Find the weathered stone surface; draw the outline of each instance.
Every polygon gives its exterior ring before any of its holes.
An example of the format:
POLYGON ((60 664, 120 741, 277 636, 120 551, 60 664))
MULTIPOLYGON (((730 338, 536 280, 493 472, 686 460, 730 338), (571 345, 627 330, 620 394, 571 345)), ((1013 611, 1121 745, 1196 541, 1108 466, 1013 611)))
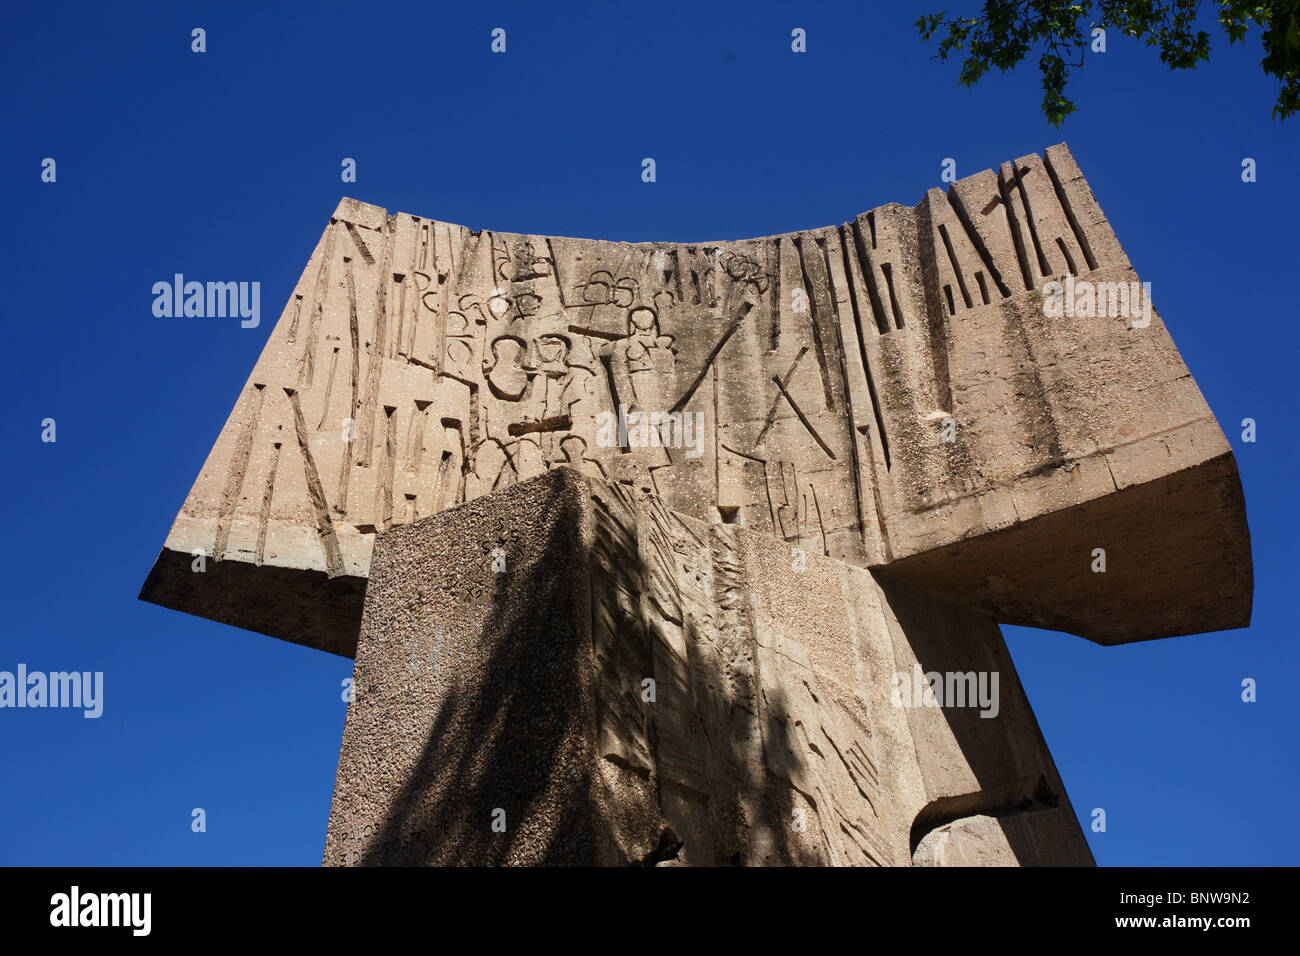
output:
POLYGON ((342 200, 170 531, 141 598, 357 659, 325 853, 325 863, 1087 865, 1091 856, 994 621, 1060 628, 1106 645, 1248 624, 1252 583, 1244 504, 1233 454, 1145 293, 1134 303, 1138 278, 1064 145, 930 191, 913 209, 890 203, 839 226, 740 242, 628 244, 471 230, 342 200))
POLYGON ((672 513, 656 497, 642 497, 565 467, 377 537, 324 858, 327 864, 736 864, 909 865, 957 863, 1091 865, 1091 857, 995 624, 985 616, 835 559, 803 552, 766 533, 672 513), (995 706, 900 706, 890 688, 916 672, 997 674, 995 706), (967 822, 1016 815, 995 840, 967 822))
POLYGON ((1053 279, 1134 282, 1136 276, 1066 147, 1057 146, 928 193, 915 208, 887 204, 840 226, 740 242, 631 244, 481 232, 345 200, 340 203, 166 539, 141 598, 336 653, 352 655, 374 536, 567 463, 591 475, 656 494, 667 509, 707 521, 718 518, 974 606, 998 620, 1063 629, 1106 644, 1245 625, 1250 618, 1251 573, 1244 505, 1232 453, 1159 318, 1047 317, 1042 290, 1053 279), (671 447, 642 447, 598 418, 622 405, 637 413, 686 416, 671 447), (204 575, 188 570, 195 550, 213 557, 204 575), (1107 550, 1107 573, 1089 570, 1095 548, 1107 550))
POLYGON ((914 866, 1017 866, 1059 865, 1061 843, 1074 840, 1079 824, 1069 812, 1058 807, 1031 812, 1007 812, 996 816, 981 814, 960 819, 932 830, 922 839, 913 857, 914 866))

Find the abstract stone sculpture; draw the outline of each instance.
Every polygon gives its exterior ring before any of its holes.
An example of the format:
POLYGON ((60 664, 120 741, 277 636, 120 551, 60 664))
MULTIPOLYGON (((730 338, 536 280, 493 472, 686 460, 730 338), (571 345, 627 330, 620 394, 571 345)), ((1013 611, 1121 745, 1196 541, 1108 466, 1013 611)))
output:
POLYGON ((631 244, 480 232, 343 200, 326 230, 169 534, 141 598, 358 660, 325 854, 326 863, 1091 863, 1091 857, 994 622, 1062 629, 1105 645, 1247 625, 1252 574, 1244 502, 1232 452, 1157 314, 1126 297, 1139 281, 1065 145, 930 191, 915 209, 888 204, 840 226, 736 243, 631 244), (997 674, 997 707, 924 702, 923 675, 991 682, 997 674), (1061 310, 1058 282, 1091 306, 1061 310))

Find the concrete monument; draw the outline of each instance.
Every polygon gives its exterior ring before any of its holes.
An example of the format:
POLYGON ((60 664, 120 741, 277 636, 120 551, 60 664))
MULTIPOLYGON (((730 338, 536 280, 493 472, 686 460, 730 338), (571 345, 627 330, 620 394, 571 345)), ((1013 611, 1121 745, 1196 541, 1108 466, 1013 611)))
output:
POLYGON ((1248 625, 1253 584, 1244 503, 1232 452, 1066 146, 1059 145, 929 192, 915 208, 887 204, 839 226, 746 241, 632 244, 478 231, 342 200, 177 517, 140 595, 146 600, 352 658, 356 666, 325 853, 326 864, 1091 864, 1088 848, 999 633, 997 622, 1053 628, 1108 645, 1248 625))

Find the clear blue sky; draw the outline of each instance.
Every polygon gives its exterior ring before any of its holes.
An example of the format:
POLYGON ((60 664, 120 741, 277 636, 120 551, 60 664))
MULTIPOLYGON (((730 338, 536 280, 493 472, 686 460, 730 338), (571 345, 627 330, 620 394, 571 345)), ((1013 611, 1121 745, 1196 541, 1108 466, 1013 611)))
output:
POLYGON ((1269 117, 1277 86, 1261 73, 1258 32, 1234 49, 1218 36, 1210 64, 1172 75, 1149 48, 1114 35, 1069 87, 1080 109, 1059 131, 1042 119, 1036 69, 989 76, 973 91, 956 87, 957 64, 932 61, 912 22, 935 8, 976 9, 979 0, 895 3, 608 3, 386 4, 321 2, 309 4, 18 4, 7 10, 0 60, 5 122, 0 164, 8 220, 0 238, 5 283, 0 308, 9 355, 0 584, 5 609, 0 669, 104 671, 104 716, 90 721, 74 711, 0 710, 0 864, 319 864, 345 711, 339 690, 352 662, 137 601, 136 596, 177 511, 340 195, 478 228, 637 241, 742 238, 834 224, 885 202, 917 203, 951 156, 962 176, 1067 140, 1239 458, 1256 566, 1251 628, 1106 649, 1069 635, 1007 627, 1012 653, 1077 811, 1106 808, 1108 832, 1087 835, 1099 864, 1300 864, 1300 840, 1289 797, 1300 790, 1296 738, 1295 548, 1298 156, 1300 117, 1281 125, 1269 117), (179 272, 205 279, 261 281, 263 323, 153 317, 151 286, 179 272), (507 29, 508 53, 489 52, 491 28, 507 29), (1239 701, 1242 677, 1258 680, 1258 703, 1239 701), (191 28, 206 28, 208 53, 190 53, 191 28), (340 183, 342 158, 357 159, 358 182, 340 183), (792 28, 807 29, 807 54, 790 52, 792 28), (1258 420, 1258 442, 1241 443, 1242 418, 1258 420), (658 182, 641 183, 640 161, 656 158, 658 182), (190 832, 193 807, 207 810, 207 833, 190 832), (57 443, 40 442, 43 418, 57 419, 57 443), (1257 160, 1258 182, 1241 182, 1242 158, 1257 160), (57 160, 57 182, 41 183, 42 158, 57 160))

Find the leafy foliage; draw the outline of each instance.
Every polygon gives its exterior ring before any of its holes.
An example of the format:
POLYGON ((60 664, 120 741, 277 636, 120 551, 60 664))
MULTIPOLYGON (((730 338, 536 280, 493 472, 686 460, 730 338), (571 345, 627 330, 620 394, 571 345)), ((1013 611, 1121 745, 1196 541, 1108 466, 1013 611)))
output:
MULTIPOLYGON (((1076 107, 1064 93, 1071 69, 1081 68, 1095 27, 1117 31, 1158 48, 1161 61, 1173 70, 1193 68, 1210 57, 1211 36, 1196 26, 1201 0, 1097 0, 986 0, 981 16, 949 16, 947 12, 923 15, 915 23, 924 41, 938 40, 937 58, 945 61, 954 54, 964 54, 958 84, 971 88, 993 66, 1004 72, 1020 64, 1032 51, 1040 51, 1038 63, 1044 93, 1042 108, 1049 121, 1057 127, 1076 107)), ((1231 43, 1244 42, 1250 24, 1263 29, 1262 40, 1266 55, 1261 62, 1265 74, 1277 78, 1281 88, 1272 115, 1283 120, 1300 109, 1300 0, 1274 0, 1268 3, 1253 3, 1242 0, 1210 0, 1231 43)))

